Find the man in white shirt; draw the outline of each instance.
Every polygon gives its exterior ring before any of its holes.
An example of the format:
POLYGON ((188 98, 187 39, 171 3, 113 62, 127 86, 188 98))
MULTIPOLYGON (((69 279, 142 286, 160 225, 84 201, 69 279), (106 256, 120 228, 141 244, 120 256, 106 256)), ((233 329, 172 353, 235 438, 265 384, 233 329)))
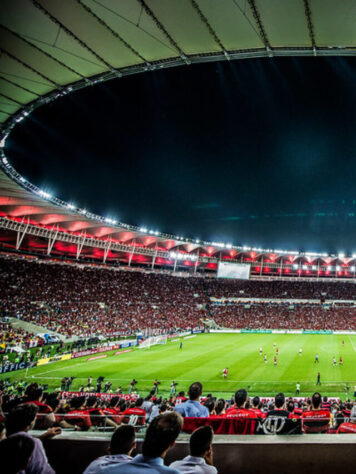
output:
POLYGON ((86 469, 83 474, 98 474, 105 467, 118 465, 132 460, 131 453, 136 448, 135 433, 135 428, 131 425, 123 425, 117 428, 112 437, 110 445, 110 455, 102 456, 93 461, 86 469))
POLYGON ((195 430, 190 437, 190 455, 186 456, 183 460, 173 462, 169 467, 177 469, 180 473, 217 474, 217 470, 213 465, 213 450, 212 446, 213 436, 213 431, 211 426, 204 426, 195 430))

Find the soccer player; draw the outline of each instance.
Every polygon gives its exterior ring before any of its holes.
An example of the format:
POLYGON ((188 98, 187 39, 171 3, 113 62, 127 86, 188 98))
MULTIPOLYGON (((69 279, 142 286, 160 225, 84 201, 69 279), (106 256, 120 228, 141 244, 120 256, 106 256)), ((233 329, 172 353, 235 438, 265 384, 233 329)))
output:
POLYGON ((223 374, 223 378, 226 379, 228 374, 228 368, 224 368, 222 372, 223 374))
POLYGON ((175 396, 176 390, 177 383, 173 380, 170 386, 170 396, 172 397, 174 394, 175 396))
POLYGON ((260 356, 262 356, 263 349, 261 348, 263 347, 260 347, 259 352, 260 352, 260 356))
POLYGON ((316 385, 321 385, 320 376, 321 378, 320 373, 319 371, 317 375, 317 380, 316 385))
POLYGON ((267 356, 265 353, 264 357, 264 361, 267 365, 267 356))
POLYGON ((336 360, 335 356, 334 358, 333 356, 333 367, 336 367, 336 362, 337 364, 336 360))
POLYGON ((278 357, 278 354, 279 350, 277 346, 276 350, 276 354, 278 357))
POLYGON ((183 345, 183 343, 181 340, 180 344, 179 349, 182 349, 183 345))
POLYGON ((340 356, 339 361, 339 365, 342 366, 343 365, 343 361, 342 356, 340 356))
POLYGON ((273 347, 276 348, 276 342, 274 342, 273 347))
POLYGON ((303 355, 302 354, 302 348, 300 348, 299 351, 299 356, 303 355))
POLYGON ((278 365, 277 364, 277 358, 278 357, 274 356, 274 366, 278 365))
POLYGON ((344 339, 342 342, 342 347, 344 347, 344 339))
POLYGON ((296 395, 299 395, 300 393, 300 384, 298 381, 296 384, 296 395))
POLYGON ((319 363, 319 355, 317 354, 316 353, 314 363, 319 363))

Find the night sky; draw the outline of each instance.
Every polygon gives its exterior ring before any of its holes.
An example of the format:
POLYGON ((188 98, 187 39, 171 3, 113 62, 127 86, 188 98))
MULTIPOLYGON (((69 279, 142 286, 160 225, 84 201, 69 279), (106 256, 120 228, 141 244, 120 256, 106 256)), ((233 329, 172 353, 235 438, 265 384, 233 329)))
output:
POLYGON ((14 167, 33 183, 54 195, 90 211, 128 223, 192 238, 277 249, 356 253, 356 58, 282 58, 213 63, 156 71, 115 80, 79 91, 35 111, 13 131, 7 143, 6 153, 14 167))

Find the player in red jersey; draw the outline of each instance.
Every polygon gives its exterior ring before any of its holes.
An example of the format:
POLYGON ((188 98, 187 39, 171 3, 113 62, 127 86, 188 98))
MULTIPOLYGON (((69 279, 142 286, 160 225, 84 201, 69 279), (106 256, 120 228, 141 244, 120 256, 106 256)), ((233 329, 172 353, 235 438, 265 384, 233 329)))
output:
POLYGON ((343 361, 342 356, 340 356, 339 361, 339 365, 342 366, 343 366, 343 361))
POLYGON ((274 356, 274 366, 277 366, 277 358, 278 357, 274 356))
POLYGON ((329 428, 329 424, 331 415, 329 410, 322 409, 321 405, 322 401, 322 398, 319 392, 315 392, 312 397, 312 409, 305 412, 302 415, 303 431, 306 433, 326 433, 329 428))
POLYGON ((224 368, 222 372, 223 378, 226 379, 228 374, 228 368, 224 368))
POLYGON ((342 342, 342 347, 344 347, 344 339, 342 342))
POLYGON ((277 346, 276 350, 276 354, 278 357, 279 350, 277 346))

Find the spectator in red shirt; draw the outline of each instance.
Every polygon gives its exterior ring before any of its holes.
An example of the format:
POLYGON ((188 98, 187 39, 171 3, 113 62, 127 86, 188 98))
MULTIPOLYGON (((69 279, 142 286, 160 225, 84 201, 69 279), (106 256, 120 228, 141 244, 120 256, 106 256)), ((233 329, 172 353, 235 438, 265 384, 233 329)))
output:
POLYGON ((138 398, 135 403, 134 407, 131 407, 125 410, 122 414, 120 418, 120 423, 122 423, 134 425, 145 425, 146 413, 144 409, 142 409, 143 399, 144 398, 138 398))
POLYGON ((114 397, 112 398, 111 398, 109 407, 103 409, 104 413, 107 417, 108 417, 118 425, 120 421, 120 407, 119 409, 120 398, 118 397, 114 397))
POLYGON ((89 397, 86 402, 86 408, 90 416, 91 424, 94 426, 111 426, 116 428, 117 424, 111 419, 105 416, 104 411, 99 407, 97 397, 89 397))
POLYGON ((65 421, 69 424, 75 427, 79 427, 80 430, 87 431, 92 425, 89 412, 86 410, 85 405, 86 400, 84 396, 79 396, 81 397, 76 397, 70 400, 70 404, 71 410, 66 414, 65 421))
POLYGON ((226 417, 252 418, 254 419, 258 416, 251 410, 245 408, 247 400, 247 391, 244 389, 239 389, 235 394, 235 403, 233 407, 229 408, 226 412, 226 417))
POLYGON ((352 409, 349 422, 342 422, 337 431, 337 433, 356 433, 356 407, 355 405, 352 409))
POLYGON ((329 410, 321 408, 322 398, 320 392, 315 392, 312 397, 311 404, 311 409, 303 413, 302 415, 303 431, 306 433, 326 433, 329 428, 329 424, 331 415, 329 410))
POLYGON ((42 402, 43 390, 39 387, 37 383, 29 385, 26 389, 25 395, 26 403, 32 403, 38 407, 38 414, 36 420, 35 428, 34 429, 38 430, 45 429, 53 425, 56 420, 52 408, 48 405, 42 402))
POLYGON ((260 397, 256 396, 252 399, 252 407, 250 410, 254 412, 256 414, 258 418, 264 418, 266 417, 266 413, 263 412, 260 408, 261 404, 260 397))

